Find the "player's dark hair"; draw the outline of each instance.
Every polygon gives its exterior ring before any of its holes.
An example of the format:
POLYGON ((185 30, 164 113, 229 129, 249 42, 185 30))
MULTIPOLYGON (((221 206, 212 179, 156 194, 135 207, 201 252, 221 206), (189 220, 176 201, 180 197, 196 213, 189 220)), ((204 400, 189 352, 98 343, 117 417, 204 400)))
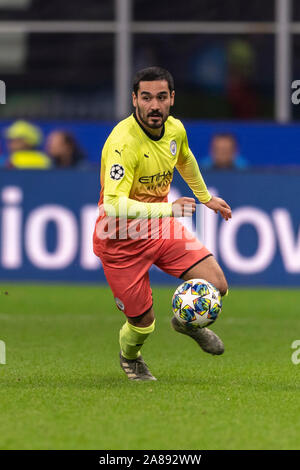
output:
POLYGON ((149 67, 141 70, 136 73, 133 80, 133 92, 137 95, 138 90, 140 81, 149 81, 166 80, 171 94, 174 89, 174 80, 170 72, 163 68, 156 66, 152 66, 154 67, 149 67))

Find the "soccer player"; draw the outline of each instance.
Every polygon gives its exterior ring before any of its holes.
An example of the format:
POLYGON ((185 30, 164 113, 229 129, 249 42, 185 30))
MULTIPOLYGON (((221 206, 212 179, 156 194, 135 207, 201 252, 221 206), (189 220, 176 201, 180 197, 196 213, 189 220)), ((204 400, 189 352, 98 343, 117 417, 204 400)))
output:
MULTIPOLYGON (((196 208, 195 198, 182 197, 172 203, 167 201, 174 168, 178 170, 198 200, 227 220, 231 217, 231 208, 222 198, 212 196, 208 191, 195 158, 189 147, 186 132, 182 122, 169 115, 175 96, 173 77, 168 71, 159 67, 151 67, 139 71, 134 77, 132 97, 135 112, 115 126, 103 147, 101 163, 101 188, 99 204, 99 216, 96 222, 93 239, 94 253, 101 259, 105 275, 115 298, 116 305, 128 317, 120 332, 120 365, 130 380, 155 380, 143 359, 140 351, 148 336, 154 331, 155 319, 148 272, 153 263, 165 272, 184 280, 195 278, 205 279, 217 287, 222 295, 226 295, 228 287, 224 274, 214 257, 203 244, 182 226, 176 218, 183 216, 192 216, 196 208)), ((181 325, 173 316, 171 323, 174 330, 193 338, 205 352, 222 355, 224 349, 222 341, 212 330, 205 328, 195 330, 181 325)))

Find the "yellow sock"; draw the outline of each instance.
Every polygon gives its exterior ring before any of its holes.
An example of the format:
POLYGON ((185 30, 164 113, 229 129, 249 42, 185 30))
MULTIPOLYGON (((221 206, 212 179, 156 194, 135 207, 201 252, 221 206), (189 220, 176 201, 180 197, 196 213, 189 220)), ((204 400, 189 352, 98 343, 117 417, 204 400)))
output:
POLYGON ((227 289, 227 290, 223 297, 227 297, 229 293, 229 289, 227 289))
POLYGON ((127 321, 123 326, 120 331, 119 339, 121 350, 122 355, 127 359, 135 359, 141 354, 140 350, 145 341, 149 335, 149 334, 153 332, 155 327, 155 319, 150 326, 142 328, 133 326, 127 321))

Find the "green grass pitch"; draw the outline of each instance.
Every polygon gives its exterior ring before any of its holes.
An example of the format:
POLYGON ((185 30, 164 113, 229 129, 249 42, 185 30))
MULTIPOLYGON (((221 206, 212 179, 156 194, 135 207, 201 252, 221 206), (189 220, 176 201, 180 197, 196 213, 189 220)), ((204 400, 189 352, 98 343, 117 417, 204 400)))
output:
POLYGON ((204 353, 194 341, 173 331, 170 326, 170 302, 174 288, 153 288, 155 310, 157 318, 156 329, 143 348, 143 355, 154 375, 158 378, 158 382, 140 383, 129 382, 119 366, 118 331, 123 322, 123 315, 116 309, 110 291, 105 287, 91 286, 2 284, 0 299, 0 339, 6 342, 6 365, 0 365, 0 449, 140 449, 145 450, 160 449, 300 449, 300 366, 292 363, 292 341, 300 339, 299 316, 300 292, 295 290, 233 289, 224 301, 223 311, 213 328, 224 340, 226 350, 223 356, 214 357, 204 353))

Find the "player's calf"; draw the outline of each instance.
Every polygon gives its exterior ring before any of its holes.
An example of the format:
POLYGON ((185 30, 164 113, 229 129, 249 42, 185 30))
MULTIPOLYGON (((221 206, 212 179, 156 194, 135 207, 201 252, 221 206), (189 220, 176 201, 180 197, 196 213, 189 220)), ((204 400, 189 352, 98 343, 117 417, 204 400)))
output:
POLYGON ((140 354, 140 350, 146 340, 150 334, 154 331, 155 325, 155 319, 150 326, 146 327, 137 327, 133 325, 127 321, 123 326, 120 331, 119 339, 121 351, 122 355, 129 360, 133 360, 138 358, 140 354))
POLYGON ((209 281, 210 282, 218 289, 222 297, 226 295, 228 292, 228 285, 226 280, 224 276, 220 279, 216 279, 215 282, 209 281))

